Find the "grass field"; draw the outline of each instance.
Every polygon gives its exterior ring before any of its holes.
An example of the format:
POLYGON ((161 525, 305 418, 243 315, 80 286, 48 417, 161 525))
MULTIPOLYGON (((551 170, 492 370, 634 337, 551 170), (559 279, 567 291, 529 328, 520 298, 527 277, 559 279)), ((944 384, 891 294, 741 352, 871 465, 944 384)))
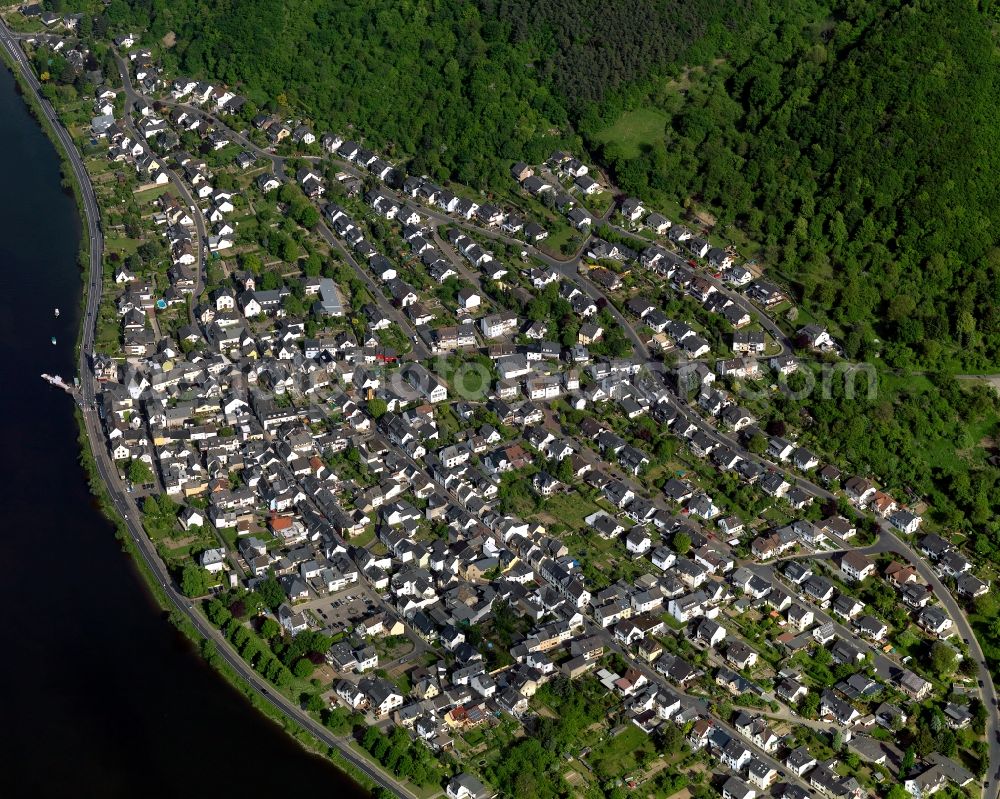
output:
POLYGON ((543 512, 551 516, 556 520, 575 530, 581 530, 586 526, 583 518, 598 510, 598 506, 575 491, 567 494, 556 494, 544 500, 543 512))
POLYGON ((119 236, 112 235, 105 238, 105 250, 108 252, 120 252, 127 256, 135 253, 142 242, 140 240, 119 236))
POLYGON ((623 776, 635 770, 638 765, 637 752, 644 752, 646 757, 650 757, 656 752, 648 735, 630 723, 614 737, 595 747, 589 759, 590 764, 596 774, 603 779, 623 776))
POLYGON ((563 245, 568 242, 572 243, 574 249, 578 247, 582 242, 584 238, 582 234, 570 225, 562 224, 557 226, 554 232, 547 238, 540 242, 539 247, 541 250, 550 254, 554 257, 565 259, 566 255, 562 250, 563 245))
POLYGON ((161 195, 170 190, 169 186, 165 184, 134 193, 135 200, 138 204, 151 203, 161 195))
POLYGON ((642 108, 624 113, 610 126, 597 133, 594 138, 598 141, 605 144, 617 143, 624 157, 633 158, 640 155, 644 146, 650 146, 663 140, 664 136, 664 128, 668 118, 664 112, 654 108, 642 108))
MULTIPOLYGON (((965 422, 962 426, 965 437, 956 441, 949 435, 930 429, 923 431, 920 442, 928 457, 929 462, 960 470, 963 464, 982 464, 989 453, 983 444, 989 443, 993 432, 1000 423, 999 419, 992 414, 974 423, 965 422)), ((893 399, 900 392, 922 393, 934 397, 935 389, 928 377, 918 374, 905 374, 899 375, 883 370, 878 376, 879 382, 878 386, 879 398, 893 399)))

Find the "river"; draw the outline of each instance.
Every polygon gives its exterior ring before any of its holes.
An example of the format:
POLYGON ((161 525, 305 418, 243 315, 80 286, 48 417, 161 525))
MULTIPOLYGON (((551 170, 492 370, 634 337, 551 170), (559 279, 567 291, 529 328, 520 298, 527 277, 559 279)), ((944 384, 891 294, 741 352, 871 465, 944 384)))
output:
POLYGON ((326 761, 307 753, 210 669, 153 603, 129 557, 121 552, 112 528, 95 507, 78 460, 77 431, 71 398, 39 379, 41 371, 73 376, 82 278, 76 264, 81 224, 72 198, 61 190, 59 162, 54 149, 23 103, 10 72, 0 68, 0 157, 5 177, 0 199, 0 263, 6 287, 0 295, 0 361, 5 389, 0 394, 0 492, 5 496, 0 554, 0 601, 4 644, 0 670, 3 697, 2 756, 8 763, 1 780, 3 796, 167 797, 216 795, 267 796, 331 791, 349 799, 365 795, 326 761))

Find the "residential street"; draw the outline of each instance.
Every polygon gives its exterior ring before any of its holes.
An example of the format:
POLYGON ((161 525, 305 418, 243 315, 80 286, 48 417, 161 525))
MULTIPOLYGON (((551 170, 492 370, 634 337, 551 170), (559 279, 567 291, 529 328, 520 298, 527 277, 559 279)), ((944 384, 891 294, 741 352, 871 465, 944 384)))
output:
MULTIPOLYGON (((728 699, 744 689, 774 702, 775 653, 759 663, 752 645, 790 621, 800 631, 831 623, 835 634, 808 638, 810 648, 851 640, 868 659, 850 653, 844 674, 869 668, 889 688, 910 691, 901 674, 917 668, 935 679, 909 695, 945 706, 954 700, 938 669, 883 649, 851 627, 851 609, 830 615, 830 599, 856 601, 850 577, 815 600, 783 573, 787 561, 890 554, 915 568, 967 647, 985 712, 989 767, 981 784, 982 799, 1000 797, 1000 707, 985 655, 956 596, 976 597, 990 587, 948 589, 941 576, 966 574, 945 564, 941 553, 970 546, 955 539, 931 550, 912 489, 913 512, 871 483, 866 493, 838 488, 844 459, 800 430, 808 452, 770 416, 772 384, 739 407, 740 391, 764 372, 731 371, 740 354, 814 357, 813 366, 844 351, 816 324, 789 333, 771 295, 710 264, 736 269, 722 248, 665 236, 670 220, 635 227, 653 239, 641 257, 623 244, 616 252, 587 228, 580 247, 563 260, 498 229, 503 215, 415 175, 404 193, 387 185, 393 165, 322 140, 329 157, 277 155, 221 121, 222 114, 286 151, 292 141, 321 152, 309 124, 248 106, 236 117, 207 81, 150 82, 123 56, 136 40, 115 40, 114 57, 125 98, 123 124, 107 137, 122 161, 173 152, 176 165, 157 177, 192 211, 180 235, 190 265, 190 227, 198 237, 194 290, 168 294, 188 307, 167 310, 164 275, 125 275, 117 302, 122 345, 98 326, 104 291, 105 231, 86 163, 47 99, 15 35, 0 21, 0 39, 56 134, 80 191, 90 254, 76 396, 98 473, 144 565, 167 599, 253 691, 394 796, 417 799, 428 785, 364 742, 393 773, 380 768, 316 719, 252 668, 269 658, 302 681, 314 709, 344 707, 384 730, 403 727, 419 752, 463 751, 462 737, 479 724, 487 747, 498 718, 522 720, 549 676, 566 674, 564 685, 598 666, 623 671, 617 657, 597 663, 594 642, 625 660, 629 677, 600 671, 602 684, 644 733, 677 721, 677 701, 746 746, 745 761, 717 760, 765 791, 746 761, 773 768, 782 782, 842 799, 863 799, 863 787, 833 766, 802 772, 787 767, 783 745, 753 742, 728 699), (152 103, 209 119, 221 141, 202 131, 201 171, 191 178, 190 156, 143 134, 134 109, 152 103), (216 609, 261 588, 275 632, 245 661, 232 641, 258 624, 240 613, 224 635, 216 609), (225 269, 206 269, 218 205, 203 213, 198 198, 223 196, 222 186, 268 212, 233 218, 225 269), (166 502, 167 545, 146 535, 138 497, 119 475, 147 463, 166 502), (864 547, 812 527, 818 505, 846 500, 879 530, 864 547), (346 210, 322 201, 331 178, 285 167, 305 159, 366 181, 338 185, 346 210), (453 367, 464 359, 488 373, 483 397, 463 397, 453 367), (670 659, 693 646, 710 650, 692 660, 722 668, 675 678, 670 659), (688 293, 683 304, 660 294, 646 303, 651 279, 688 293), (274 206, 264 197, 282 181, 299 187, 274 206), (395 324, 412 344, 399 370, 395 345, 395 324), (815 616, 797 625, 782 590, 815 616), (306 683, 315 665, 335 670, 331 681, 306 683), (266 162, 278 180, 257 175, 248 153, 266 162), (290 265, 263 275, 261 253, 290 265), (714 454, 718 482, 693 460, 714 454), (841 794, 809 777, 829 770, 841 794), (492 252, 482 238, 518 249, 492 252), (689 372, 695 376, 696 401, 686 391, 689 372), (181 100, 142 94, 136 84, 181 100), (743 626, 743 612, 768 624, 743 626), (688 308, 690 325, 671 315, 688 308)), ((777 712, 757 701, 759 714, 826 733, 876 711, 835 673, 854 715, 806 706, 799 691, 834 691, 806 667, 777 712)), ((639 247, 645 239, 611 221, 618 206, 623 224, 656 217, 618 197, 596 218, 639 247)), ((538 173, 561 190, 589 168, 559 152, 538 173)), ((971 736, 940 750, 982 766, 971 736)), ((929 642, 950 632, 947 619, 917 620, 929 642)), ((892 755, 926 732, 915 712, 892 755)), ((865 634, 895 644, 907 618, 865 634)), ((461 767, 494 778, 484 757, 461 767)), ((875 796, 886 773, 860 777, 875 796)), ((459 776, 446 761, 447 778, 449 797, 459 776)), ((539 179, 520 162, 510 172, 539 179)), ((928 751, 916 766, 933 774, 928 751)))
POLYGON ((175 608, 185 615, 202 636, 215 642, 219 656, 263 699, 297 722, 323 743, 337 749, 344 758, 375 783, 404 799, 416 799, 416 795, 352 750, 345 739, 332 735, 300 708, 271 688, 233 651, 228 641, 195 610, 192 603, 176 591, 168 573, 140 523, 140 512, 118 479, 117 468, 111 462, 103 442, 101 423, 95 406, 97 391, 90 364, 93 355, 94 329, 93 321, 101 299, 101 280, 103 239, 98 222, 100 216, 88 174, 71 139, 49 103, 40 94, 40 86, 7 26, 0 21, 0 42, 21 68, 22 77, 35 93, 35 97, 55 130, 63 150, 69 159, 84 200, 83 214, 90 242, 90 265, 85 318, 79 368, 83 415, 96 465, 109 494, 150 573, 160 581, 165 594, 175 608))
MULTIPOLYGON (((197 236, 196 284, 194 290, 195 297, 203 291, 207 255, 206 243, 209 236, 202 209, 184 181, 172 169, 164 169, 172 187, 179 195, 183 203, 187 205, 194 217, 197 236)), ((123 119, 127 128, 136 139, 145 145, 145 137, 138 132, 132 122, 132 110, 138 96, 131 91, 131 81, 127 66, 116 52, 115 59, 120 71, 120 76, 126 89, 123 119)), ((193 308, 189 319, 194 323, 193 308)), ((146 152, 151 154, 148 148, 146 146, 146 152)))

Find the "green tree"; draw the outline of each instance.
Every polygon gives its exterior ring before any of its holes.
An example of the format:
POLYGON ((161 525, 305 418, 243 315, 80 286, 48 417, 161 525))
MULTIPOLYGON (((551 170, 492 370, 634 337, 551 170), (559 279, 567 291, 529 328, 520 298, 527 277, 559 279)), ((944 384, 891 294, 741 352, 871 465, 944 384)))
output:
POLYGON ((127 479, 135 485, 140 486, 147 485, 153 481, 153 473, 148 464, 141 460, 136 459, 129 462, 126 472, 127 479))
POLYGON ((304 704, 306 710, 317 713, 321 712, 325 708, 326 704, 320 695, 313 693, 315 694, 310 694, 304 704))
POLYGON ((304 657, 296 660, 293 670, 295 676, 301 679, 307 679, 313 673, 315 666, 308 658, 304 657))
POLYGON ((204 595, 207 590, 208 573, 203 569, 192 563, 188 563, 184 565, 181 573, 180 586, 181 592, 188 597, 195 597, 204 595))
POLYGON ((972 724, 972 728, 977 734, 982 735, 984 731, 987 715, 986 708, 983 702, 977 698, 972 701, 970 708, 973 717, 972 724))
POLYGON ((227 624, 232 617, 230 610, 221 602, 217 599, 213 599, 209 604, 207 610, 207 614, 209 619, 215 626, 220 628, 227 624))
POLYGON ((292 675, 289 669, 279 663, 275 673, 273 681, 275 685, 281 688, 287 687, 292 682, 292 675))
POLYGON ((299 318, 305 315, 306 311, 306 304, 302 299, 293 294, 288 294, 283 301, 283 308, 290 318, 299 318))
POLYGON ((274 611, 282 604, 286 601, 286 595, 280 584, 270 573, 267 578, 259 583, 256 590, 260 595, 267 607, 274 611))
POLYGON ((815 691, 811 691, 799 702, 798 709, 800 714, 807 718, 817 718, 820 704, 820 695, 815 691))
POLYGON ((366 730, 362 739, 362 745, 367 752, 372 752, 378 740, 384 737, 380 730, 376 727, 370 725, 366 730))
POLYGON ((351 724, 346 711, 342 708, 329 709, 324 715, 323 720, 324 725, 336 734, 341 735, 347 733, 351 728, 351 724))
POLYGON ((690 535, 683 532, 678 532, 673 539, 673 546, 676 552, 680 555, 685 555, 691 550, 692 543, 690 535))
POLYGON ((281 241, 278 253, 282 260, 290 263, 295 261, 299 254, 299 246, 292 238, 285 236, 281 241))
POLYGON ((252 273, 252 274, 259 275, 263 269, 263 263, 259 254, 253 252, 245 254, 240 257, 240 262, 243 269, 252 273))
POLYGON ((240 650, 240 653, 244 660, 252 664, 261 654, 263 650, 260 643, 257 639, 250 637, 244 643, 240 650))
POLYGON ((749 451, 756 454, 761 455, 766 451, 768 443, 767 439, 761 432, 755 432, 751 437, 747 445, 749 451))
POLYGON ((570 483, 574 477, 573 469, 571 460, 568 456, 557 463, 554 476, 563 483, 570 483))
POLYGON ((904 780, 911 772, 916 762, 916 754, 913 747, 908 747, 905 751, 901 763, 898 776, 899 776, 900 781, 904 780))
POLYGON ((267 271, 261 278, 259 286, 262 290, 271 291, 279 289, 282 285, 282 281, 280 275, 274 271, 267 271))
POLYGON ((315 227, 319 222, 319 214, 316 208, 311 203, 307 203, 298 210, 296 214, 296 221, 305 228, 310 230, 315 227))
POLYGON ((367 411, 376 420, 382 417, 387 411, 387 404, 385 400, 377 397, 373 397, 367 401, 367 411))
POLYGON ((261 625, 260 632, 261 636, 266 640, 270 640, 277 637, 281 634, 282 629, 279 623, 270 617, 269 617, 264 619, 261 625))
POLYGON ((957 665, 957 659, 955 651, 945 643, 940 641, 936 641, 930 646, 929 657, 929 664, 932 671, 940 678, 942 678, 954 673, 957 665))
POLYGON ((318 277, 322 272, 324 263, 322 257, 317 252, 312 252, 306 259, 304 265, 304 271, 307 277, 318 277))
POLYGON ((277 684, 280 677, 287 671, 281 663, 277 659, 272 657, 268 660, 264 673, 265 677, 273 683, 277 684))

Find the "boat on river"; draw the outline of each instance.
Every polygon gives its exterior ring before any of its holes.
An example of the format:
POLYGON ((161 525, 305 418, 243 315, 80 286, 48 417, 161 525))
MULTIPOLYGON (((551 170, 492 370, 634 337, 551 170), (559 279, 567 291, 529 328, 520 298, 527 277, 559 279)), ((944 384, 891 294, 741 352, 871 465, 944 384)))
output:
POLYGON ((74 386, 68 384, 60 375, 50 375, 42 372, 41 377, 47 382, 70 393, 74 393, 74 386))

